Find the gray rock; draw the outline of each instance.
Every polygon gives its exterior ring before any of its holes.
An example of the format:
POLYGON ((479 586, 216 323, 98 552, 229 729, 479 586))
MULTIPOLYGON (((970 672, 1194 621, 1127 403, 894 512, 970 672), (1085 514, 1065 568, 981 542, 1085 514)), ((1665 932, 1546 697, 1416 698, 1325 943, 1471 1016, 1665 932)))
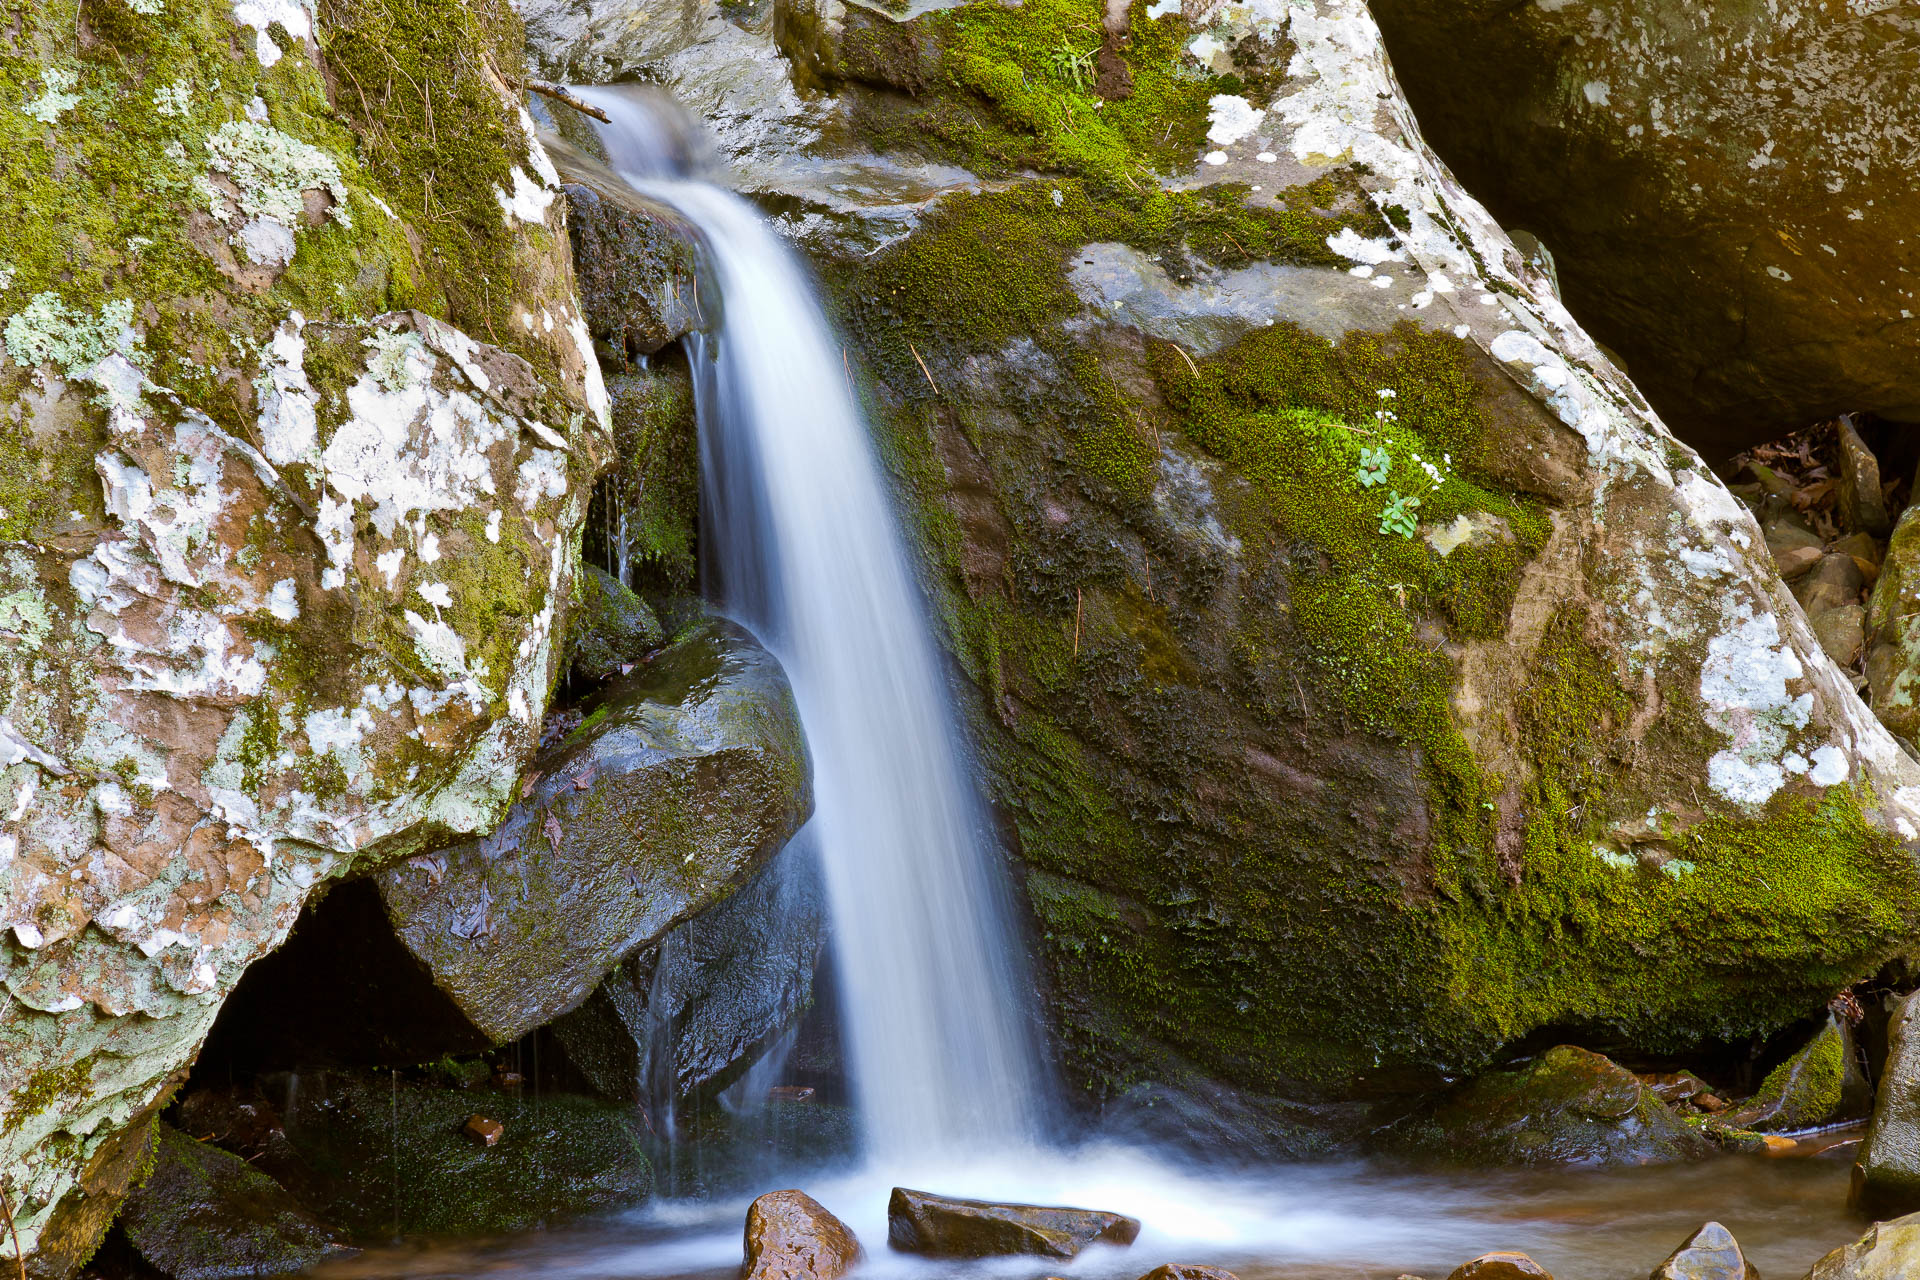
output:
POLYGON ((1920 504, 1903 512, 1891 535, 1868 605, 1866 672, 1873 712, 1886 727, 1910 741, 1920 740, 1920 504))
POLYGON ((723 899, 786 843, 812 809, 807 755, 790 691, 774 659, 731 624, 713 620, 694 627, 630 676, 616 678, 589 705, 585 723, 534 763, 538 775, 498 829, 484 838, 401 863, 379 874, 380 890, 397 934, 474 1024, 499 1040, 511 1039, 577 1006, 622 957, 658 941, 680 922, 723 899))
POLYGON ((1920 1214, 1913 1214, 1890 1221, 1878 1223, 1857 1241, 1832 1251, 1815 1263, 1805 1280, 1907 1280, 1920 1273, 1920 1214))
POLYGON ((302 1271, 331 1256, 351 1252, 332 1230, 300 1206, 285 1189, 238 1157, 161 1124, 157 1156, 150 1176, 128 1199, 118 1222, 141 1259, 173 1280, 229 1280, 236 1277, 271 1277, 302 1271))
POLYGON ((1883 538, 1890 532, 1892 524, 1882 488, 1882 478, 1877 458, 1853 426, 1853 414, 1839 418, 1837 430, 1840 458, 1840 473, 1837 494, 1840 513, 1847 526, 1854 530, 1883 538))
POLYGON ((701 326, 705 317, 696 268, 702 245, 698 233, 679 214, 639 195, 597 161, 574 149, 555 144, 554 158, 565 178, 570 211, 569 228, 576 278, 587 324, 594 337, 632 354, 649 354, 701 326))
POLYGON ((1920 371, 1910 357, 1920 318, 1911 283, 1920 266, 1920 242, 1908 233, 1920 214, 1920 157, 1909 141, 1920 128, 1920 51, 1908 6, 1879 0, 1847 5, 1795 0, 1759 7, 1732 0, 1640 0, 1511 5, 1501 0, 1382 0, 1372 6, 1424 136, 1502 221, 1535 229, 1554 247, 1567 302, 1601 340, 1621 350, 1652 402, 1711 451, 1731 451, 1839 413, 1865 409, 1902 422, 1920 421, 1920 371))
POLYGON ((1886 1061, 1876 1093, 1871 1121, 1852 1172, 1849 1202, 1855 1210, 1879 1219, 1920 1210, 1920 1015, 1920 992, 1903 1000, 1892 1016, 1888 1029, 1889 1043, 1886 1061))
POLYGON ((602 981, 584 1005, 550 1024, 571 1060, 605 1096, 656 1104, 686 1102, 724 1087, 762 1055, 808 1006, 826 935, 824 899, 811 849, 798 839, 743 888, 675 928, 660 943, 625 960, 602 981))
POLYGON ((1865 583, 1863 574, 1851 556, 1836 551, 1823 556, 1808 574, 1794 584, 1794 590, 1803 607, 1810 616, 1832 609, 1859 604, 1865 583))
POLYGON ((528 59, 548 78, 564 82, 601 82, 622 79, 643 65, 673 53, 697 41, 708 21, 720 20, 713 0, 517 0, 516 7, 526 27, 528 59))
POLYGON ((1856 603, 1827 608, 1809 615, 1809 623, 1824 652, 1842 668, 1851 669, 1860 659, 1865 643, 1866 606, 1856 603))
POLYGON ((1659 1266, 1650 1274, 1650 1280, 1759 1280, 1759 1271, 1748 1263, 1732 1233, 1717 1222, 1708 1222, 1696 1231, 1659 1266))
POLYGON ((1139 1234, 1141 1222, 1119 1214, 1103 1211, 958 1199, 897 1187, 892 1190, 888 1211, 890 1245, 900 1251, 939 1257, 973 1258, 1025 1254, 1070 1260, 1095 1242, 1130 1246, 1139 1234))

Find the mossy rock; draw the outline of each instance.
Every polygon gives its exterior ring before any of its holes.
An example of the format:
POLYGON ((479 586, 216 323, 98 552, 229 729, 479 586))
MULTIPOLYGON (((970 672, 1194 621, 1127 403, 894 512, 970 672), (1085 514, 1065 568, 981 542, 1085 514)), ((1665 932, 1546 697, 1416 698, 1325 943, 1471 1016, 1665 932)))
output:
POLYGON ((1522 1068, 1488 1073, 1455 1090, 1378 1135, 1381 1148, 1399 1154, 1477 1166, 1634 1165, 1700 1158, 1713 1150, 1712 1144, 1684 1123, 1632 1073, 1598 1054, 1572 1046, 1559 1046, 1522 1068))
POLYGON ((1797 1052, 1768 1075, 1753 1098, 1721 1118, 1730 1126, 1763 1133, 1787 1133, 1863 1118, 1872 1108, 1873 1092, 1849 1024, 1831 1013, 1825 1025, 1797 1052))
POLYGON ((596 566, 588 565, 579 580, 579 602, 573 628, 569 635, 570 663, 577 677, 590 680, 604 677, 639 661, 650 650, 658 647, 665 639, 663 627, 651 608, 624 584, 596 566))

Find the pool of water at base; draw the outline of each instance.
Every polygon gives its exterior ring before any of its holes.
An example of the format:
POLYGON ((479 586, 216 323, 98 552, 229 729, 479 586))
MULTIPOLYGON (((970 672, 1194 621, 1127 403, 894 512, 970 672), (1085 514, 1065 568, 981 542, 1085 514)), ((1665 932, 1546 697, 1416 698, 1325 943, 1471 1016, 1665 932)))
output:
POLYGON ((1138 1148, 1097 1146, 972 1162, 955 1160, 898 1168, 770 1178, 750 1194, 699 1201, 662 1200, 641 1208, 496 1240, 385 1246, 318 1268, 315 1280, 730 1280, 738 1275, 745 1207, 757 1192, 798 1185, 849 1224, 868 1250, 859 1280, 1131 1280, 1166 1262, 1203 1263, 1227 1268, 1245 1280, 1390 1280, 1405 1273, 1438 1280, 1467 1258, 1496 1249, 1524 1249, 1560 1280, 1641 1280, 1703 1221, 1717 1220, 1733 1231, 1749 1258, 1771 1280, 1797 1280, 1823 1254, 1858 1237, 1866 1226, 1845 1209, 1850 1148, 1799 1159, 1728 1155, 1693 1164, 1614 1169, 1406 1172, 1360 1163, 1294 1165, 1232 1172, 1194 1168, 1138 1148), (977 1198, 1114 1209, 1142 1220, 1142 1234, 1131 1248, 1095 1247, 1068 1263, 1029 1258, 961 1262, 910 1257, 886 1249, 886 1202, 894 1184, 977 1198))

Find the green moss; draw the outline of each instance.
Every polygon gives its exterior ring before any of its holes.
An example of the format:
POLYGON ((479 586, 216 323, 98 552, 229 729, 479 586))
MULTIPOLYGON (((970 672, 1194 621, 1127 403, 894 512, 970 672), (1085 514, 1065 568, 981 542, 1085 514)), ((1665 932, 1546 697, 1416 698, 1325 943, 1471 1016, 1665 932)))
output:
POLYGON ((72 1062, 51 1065, 36 1072, 15 1092, 8 1110, 16 1120, 23 1121, 39 1114, 57 1102, 74 1097, 88 1095, 93 1087, 93 1070, 98 1056, 90 1054, 72 1062))

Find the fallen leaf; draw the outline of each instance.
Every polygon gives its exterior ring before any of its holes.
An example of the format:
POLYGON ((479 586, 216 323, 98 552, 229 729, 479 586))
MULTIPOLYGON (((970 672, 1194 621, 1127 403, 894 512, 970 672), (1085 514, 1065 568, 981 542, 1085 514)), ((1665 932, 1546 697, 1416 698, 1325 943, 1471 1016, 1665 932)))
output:
POLYGON ((542 776, 541 772, 535 771, 527 776, 522 785, 520 796, 523 800, 529 796, 542 776))
POLYGON ((553 813, 549 812, 542 827, 543 832, 548 838, 555 852, 559 851, 563 833, 561 826, 557 818, 553 813))
POLYGON ((596 775, 596 770, 590 767, 584 773, 572 779, 572 785, 576 791, 586 791, 596 775))

